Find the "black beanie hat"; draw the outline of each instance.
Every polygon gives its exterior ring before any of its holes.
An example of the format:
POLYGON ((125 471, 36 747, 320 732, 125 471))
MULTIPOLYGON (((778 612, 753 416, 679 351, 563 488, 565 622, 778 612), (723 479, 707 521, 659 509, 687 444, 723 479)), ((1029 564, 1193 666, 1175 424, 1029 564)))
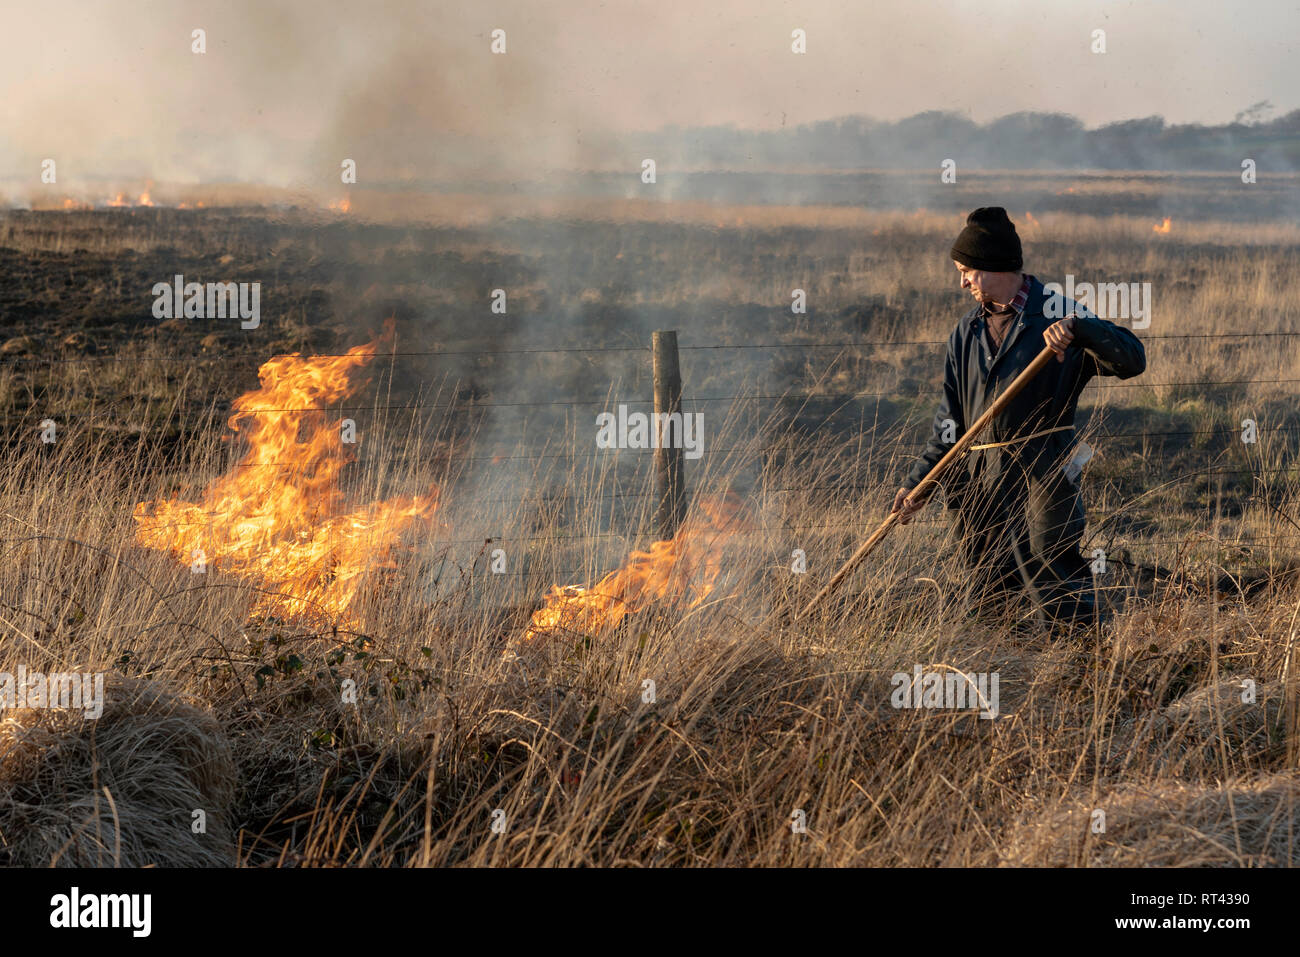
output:
POLYGON ((982 207, 971 212, 967 218, 967 224, 954 243, 951 250, 951 259, 971 268, 994 272, 1015 272, 1021 269, 1023 264, 1021 243, 1014 226, 1003 207, 982 207))

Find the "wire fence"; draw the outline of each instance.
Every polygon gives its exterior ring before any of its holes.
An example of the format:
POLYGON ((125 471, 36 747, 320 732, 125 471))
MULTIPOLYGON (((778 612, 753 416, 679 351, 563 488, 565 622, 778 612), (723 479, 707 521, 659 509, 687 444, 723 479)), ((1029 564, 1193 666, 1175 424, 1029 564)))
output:
MULTIPOLYGON (((244 416, 278 414, 393 412, 469 412, 480 409, 509 408, 539 408, 623 405, 651 405, 652 399, 633 397, 613 399, 608 395, 598 398, 567 398, 510 402, 483 402, 464 400, 442 403, 422 403, 339 405, 300 407, 271 407, 225 408, 219 414, 244 416)), ((801 402, 806 403, 820 401, 847 403, 866 398, 908 398, 942 395, 942 389, 920 389, 844 393, 822 392, 745 393, 709 396, 683 396, 683 403, 801 402)), ((1200 389, 1255 385, 1271 385, 1300 383, 1300 378, 1193 380, 1149 383, 1125 382, 1111 384, 1089 383, 1100 394, 1110 390, 1171 388, 1200 389)), ((111 406, 104 409, 58 412, 33 406, 19 412, 5 413, 25 417, 61 417, 67 419, 120 415, 122 410, 111 406)))
MULTIPOLYGON (((600 397, 575 397, 521 401, 482 401, 462 398, 447 402, 407 402, 234 409, 233 403, 214 402, 200 410, 171 408, 160 414, 165 422, 211 420, 215 417, 312 414, 465 413, 477 410, 586 407, 653 404, 650 398, 613 399, 609 393, 600 397)), ((902 399, 941 395, 943 390, 918 388, 871 392, 785 391, 683 396, 683 411, 702 404, 726 403, 735 408, 754 402, 813 405, 839 404, 838 408, 814 410, 824 423, 836 415, 860 411, 849 406, 860 399, 902 399)), ((326 353, 311 353, 303 358, 421 359, 545 355, 649 354, 649 346, 593 346, 556 348, 547 346, 501 349, 326 353)), ((681 344, 681 353, 773 350, 851 350, 945 346, 947 339, 859 340, 836 342, 793 342, 681 344)), ((1090 441, 1145 443, 1241 436, 1237 427, 1120 430, 1088 429, 1079 433, 1090 441)), ((1110 382, 1096 379, 1089 385, 1101 396, 1112 390, 1147 389, 1230 390, 1251 386, 1295 384, 1300 378, 1230 379, 1110 382)), ((0 367, 104 363, 203 362, 208 356, 89 355, 85 356, 5 356, 0 367)), ((471 452, 454 456, 457 462, 486 462, 572 460, 620 453, 620 449, 572 448, 554 451, 552 439, 544 451, 471 452)), ((36 406, 0 413, 0 423, 24 428, 32 420, 61 422, 121 418, 122 410, 116 407, 60 412, 36 406)), ((797 442, 817 439, 820 426, 808 427, 787 419, 787 440, 777 444, 745 444, 707 450, 711 457, 741 455, 755 458, 794 451, 797 442)), ((755 491, 771 494, 845 494, 880 489, 880 481, 847 481, 851 473, 831 482, 771 486, 759 483, 755 491)), ((1189 333, 1142 336, 1143 343, 1188 340, 1276 340, 1300 335, 1300 330, 1255 332, 1189 333)), ((498 536, 443 540, 439 544, 483 544, 487 542, 558 542, 627 537, 613 530, 579 535, 498 536)), ((1182 472, 1173 483, 1210 475, 1245 475, 1257 477, 1298 473, 1296 466, 1268 467, 1209 467, 1182 472)), ((794 524, 749 527, 748 531, 789 533, 817 529, 862 530, 860 520, 794 524)), ((433 457, 391 452, 374 459, 354 454, 349 461, 358 465, 420 465, 433 457)), ((561 493, 475 499, 476 504, 509 504, 570 501, 574 495, 568 489, 561 493)), ((922 450, 929 438, 905 442, 874 429, 856 432, 858 442, 888 438, 890 452, 922 450)), ((655 491, 611 489, 600 492, 599 500, 651 500, 655 491)), ((1225 548, 1300 539, 1300 530, 1293 534, 1230 539, 1225 548)), ((229 465, 230 469, 302 469, 303 462, 239 462, 229 465)), ((1300 433, 1300 424, 1254 425, 1256 436, 1300 433)), ((1184 545, 1202 532, 1190 532, 1183 539, 1132 539, 1131 546, 1184 545)), ((265 353, 220 353, 223 364, 244 359, 266 360, 265 353)), ((947 523, 916 517, 913 524, 939 526, 947 523)))
MULTIPOLYGON (((569 354, 622 354, 649 353, 649 346, 526 347, 503 349, 391 351, 387 352, 310 353, 310 358, 478 358, 491 356, 569 354)), ((857 349, 874 349, 907 346, 944 346, 948 339, 922 339, 918 340, 854 340, 835 342, 790 342, 680 344, 679 352, 792 350, 857 349)), ((78 364, 82 363, 146 361, 191 363, 206 358, 218 358, 224 362, 243 359, 266 360, 265 351, 230 352, 224 351, 217 356, 153 356, 101 354, 78 356, 7 356, 4 363, 78 364)), ((1300 336, 1300 329, 1247 332, 1185 333, 1140 336, 1143 342, 1277 338, 1300 336)))

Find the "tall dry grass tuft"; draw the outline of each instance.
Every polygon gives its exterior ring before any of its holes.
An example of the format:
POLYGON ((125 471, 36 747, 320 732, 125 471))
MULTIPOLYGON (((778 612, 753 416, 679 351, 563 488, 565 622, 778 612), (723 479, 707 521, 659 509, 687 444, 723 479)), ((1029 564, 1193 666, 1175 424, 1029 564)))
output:
POLYGON ((1253 780, 1194 786, 1176 781, 1123 785, 1095 800, 1072 798, 1066 807, 1024 820, 1013 830, 1005 863, 1018 866, 1213 867, 1295 867, 1300 861, 1294 830, 1298 781, 1292 773, 1280 773, 1253 780), (1103 830, 1093 830, 1096 808, 1106 811, 1103 830))
POLYGON ((236 786, 235 768, 226 734, 208 708, 190 703, 156 683, 114 675, 104 685, 103 713, 91 719, 76 711, 33 707, 12 708, 0 722, 0 832, 5 861, 9 866, 44 867, 230 866, 235 860, 230 818, 236 786))

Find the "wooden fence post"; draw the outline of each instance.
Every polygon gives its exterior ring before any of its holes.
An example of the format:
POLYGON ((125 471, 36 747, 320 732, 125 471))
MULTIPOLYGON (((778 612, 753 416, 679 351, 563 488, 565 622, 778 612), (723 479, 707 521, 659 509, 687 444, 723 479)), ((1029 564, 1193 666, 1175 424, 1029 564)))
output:
POLYGON ((657 331, 652 334, 654 407, 654 428, 660 439, 655 443, 654 458, 656 509, 655 527, 658 540, 670 540, 685 517, 686 503, 684 489, 683 426, 681 412, 681 381, 676 331, 657 331), (675 416, 672 420, 663 416, 675 416))

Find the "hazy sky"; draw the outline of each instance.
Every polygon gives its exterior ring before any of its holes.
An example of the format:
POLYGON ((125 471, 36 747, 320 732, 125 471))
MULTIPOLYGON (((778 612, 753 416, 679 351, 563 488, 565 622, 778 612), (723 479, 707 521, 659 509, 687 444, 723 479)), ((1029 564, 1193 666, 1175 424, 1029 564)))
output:
POLYGON ((341 157, 357 157, 361 169, 415 175, 457 165, 446 135, 484 137, 500 166, 595 164, 600 131, 646 130, 668 125, 723 124, 769 129, 854 113, 890 120, 929 109, 959 109, 979 122, 1019 110, 1063 111, 1092 124, 1158 114, 1173 122, 1223 123, 1254 102, 1271 99, 1279 114, 1300 107, 1300 4, 1278 0, 1131 0, 1122 3, 1073 0, 808 0, 608 0, 510 0, 333 2, 329 0, 261 0, 222 2, 119 0, 10 2, 3 18, 6 52, 0 60, 0 177, 36 175, 41 158, 56 157, 63 178, 125 174, 183 181, 219 179, 312 184, 335 178, 341 157), (489 33, 506 29, 508 53, 492 56, 489 33), (791 30, 807 30, 808 53, 790 53, 791 30), (191 53, 191 30, 207 30, 207 53, 191 53), (1092 30, 1105 29, 1108 53, 1090 53, 1092 30))

